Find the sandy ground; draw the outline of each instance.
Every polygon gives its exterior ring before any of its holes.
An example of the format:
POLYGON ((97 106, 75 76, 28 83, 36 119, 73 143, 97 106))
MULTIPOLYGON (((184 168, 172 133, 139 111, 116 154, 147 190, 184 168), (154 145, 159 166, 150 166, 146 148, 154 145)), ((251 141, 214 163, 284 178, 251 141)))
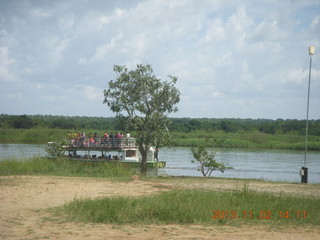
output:
POLYGON ((243 188, 245 184, 251 189, 261 191, 299 195, 311 195, 320 199, 320 185, 307 185, 295 184, 221 179, 185 178, 177 178, 154 180, 146 180, 114 181, 103 179, 42 176, 12 176, 6 177, 0 176, 0 239, 74 239, 78 240, 85 239, 320 239, 320 227, 310 226, 299 227, 295 226, 290 227, 266 226, 245 226, 237 227, 225 226, 177 225, 129 225, 99 224, 67 222, 63 219, 52 215, 46 209, 66 203, 76 198, 94 198, 118 195, 125 196, 135 196, 153 194, 175 188, 210 189, 229 191, 243 188))

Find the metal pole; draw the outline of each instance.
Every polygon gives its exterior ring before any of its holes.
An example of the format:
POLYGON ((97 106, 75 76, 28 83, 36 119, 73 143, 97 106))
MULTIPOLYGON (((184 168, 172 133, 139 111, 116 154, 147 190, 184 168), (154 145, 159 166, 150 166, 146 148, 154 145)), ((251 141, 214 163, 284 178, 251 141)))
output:
POLYGON ((304 163, 304 165, 301 170, 301 183, 308 183, 308 169, 306 166, 307 157, 308 145, 308 130, 309 112, 309 106, 310 92, 311 74, 312 61, 312 57, 315 51, 315 47, 314 46, 310 46, 309 48, 310 62, 309 71, 308 90, 307 106, 306 125, 305 144, 304 163))
POLYGON ((304 163, 304 167, 306 167, 307 152, 308 148, 308 122, 309 110, 309 106, 310 90, 311 74, 312 59, 312 55, 310 55, 310 62, 309 73, 308 90, 307 107, 306 123, 306 127, 305 142, 305 146, 304 163))

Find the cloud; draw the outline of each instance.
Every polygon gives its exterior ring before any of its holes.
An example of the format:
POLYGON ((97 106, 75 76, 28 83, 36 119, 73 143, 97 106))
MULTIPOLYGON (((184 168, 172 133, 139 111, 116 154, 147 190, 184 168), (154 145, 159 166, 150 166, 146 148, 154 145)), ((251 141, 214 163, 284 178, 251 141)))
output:
POLYGON ((32 9, 30 13, 32 14, 30 15, 36 18, 40 18, 47 19, 51 17, 52 17, 53 13, 52 9, 48 10, 50 9, 33 8, 35 9, 32 9))
POLYGON ((60 39, 59 37, 53 36, 52 37, 45 39, 44 40, 44 46, 49 50, 47 51, 51 64, 54 65, 59 64, 61 61, 64 55, 64 51, 68 46, 70 40, 68 39, 60 39))
POLYGON ((8 47, 0 47, 0 82, 11 82, 16 83, 17 81, 17 79, 15 75, 10 70, 10 66, 14 64, 15 63, 15 59, 10 58, 9 55, 9 51, 8 47))
MULTIPOLYGON (((181 92, 180 110, 175 116, 220 117, 246 117, 285 118, 290 117, 301 118, 300 112, 305 108, 305 86, 308 73, 309 61, 307 47, 312 44, 319 50, 320 15, 315 9, 319 8, 320 3, 313 1, 234 1, 229 2, 204 0, 200 3, 196 1, 131 0, 111 1, 59 1, 10 1, 0 2, 0 45, 4 50, 0 52, 0 78, 3 84, 0 88, 0 100, 5 101, 5 96, 21 96, 21 108, 16 105, 9 106, 2 111, 18 113, 22 111, 35 114, 48 111, 52 114, 84 115, 112 115, 102 103, 102 92, 107 86, 107 82, 117 76, 112 71, 114 64, 126 64, 130 69, 141 63, 151 64, 156 75, 164 79, 170 74, 178 77, 177 85, 181 92), (19 79, 20 85, 14 84, 19 79)), ((314 63, 312 73, 313 79, 319 78, 319 58, 317 54, 313 57, 314 63)), ((313 92, 320 91, 319 82, 312 80, 313 92)), ((314 95, 315 106, 320 107, 320 99, 314 95)), ((314 113, 313 118, 320 118, 319 113, 314 113)))
POLYGON ((101 61, 108 57, 110 53, 110 56, 112 51, 117 52, 119 51, 120 44, 119 44, 122 40, 123 39, 123 35, 122 34, 117 36, 111 38, 111 39, 109 42, 98 47, 97 47, 93 57, 90 59, 90 63, 91 62, 101 61))

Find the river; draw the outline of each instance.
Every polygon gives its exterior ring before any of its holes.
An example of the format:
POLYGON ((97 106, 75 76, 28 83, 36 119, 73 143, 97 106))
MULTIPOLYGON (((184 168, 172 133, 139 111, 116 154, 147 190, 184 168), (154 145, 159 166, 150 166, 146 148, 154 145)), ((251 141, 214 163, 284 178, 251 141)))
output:
MULTIPOLYGON (((274 181, 301 182, 301 177, 299 171, 303 165, 304 159, 304 151, 277 150, 235 149, 218 149, 215 159, 226 163, 234 169, 229 169, 222 173, 215 170, 211 176, 233 178, 256 179, 262 179, 274 181)), ((191 162, 193 158, 190 148, 181 147, 175 148, 162 148, 159 154, 159 160, 167 162, 166 167, 158 170, 158 175, 183 176, 202 176, 201 172, 197 171, 197 164, 191 162)), ((36 156, 45 156, 46 153, 44 149, 45 145, 25 144, 0 144, 0 159, 10 159, 14 158, 18 159, 36 156)), ((308 183, 320 183, 320 152, 308 152, 306 168, 308 166, 308 183)))

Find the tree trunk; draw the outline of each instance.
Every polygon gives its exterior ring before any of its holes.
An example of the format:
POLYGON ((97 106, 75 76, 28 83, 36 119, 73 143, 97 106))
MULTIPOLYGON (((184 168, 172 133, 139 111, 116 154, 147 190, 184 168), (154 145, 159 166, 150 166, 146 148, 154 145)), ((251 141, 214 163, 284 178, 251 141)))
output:
POLYGON ((146 176, 147 172, 147 153, 149 152, 145 151, 144 154, 142 154, 141 170, 141 174, 145 176, 146 176))
POLYGON ((148 150, 149 148, 145 146, 141 146, 139 147, 142 158, 141 163, 141 173, 142 175, 146 175, 147 173, 147 158, 148 150))
POLYGON ((159 153, 159 148, 157 147, 155 147, 155 150, 154 155, 155 161, 159 161, 158 157, 159 153))

